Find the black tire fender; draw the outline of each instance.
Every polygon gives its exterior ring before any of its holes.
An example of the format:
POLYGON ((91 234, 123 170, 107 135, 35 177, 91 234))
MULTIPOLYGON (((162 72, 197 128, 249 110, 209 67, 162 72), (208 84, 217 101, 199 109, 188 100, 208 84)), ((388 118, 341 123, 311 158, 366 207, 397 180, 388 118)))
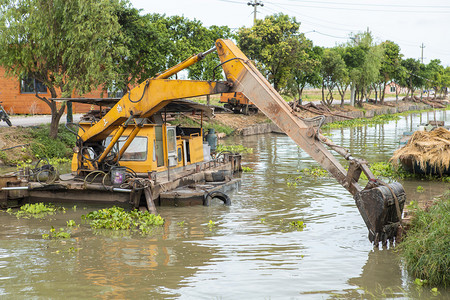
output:
POLYGON ((212 192, 205 192, 204 196, 203 197, 203 205, 206 206, 210 206, 211 199, 216 198, 217 198, 223 201, 224 203, 224 205, 229 206, 231 205, 231 200, 229 196, 222 192, 218 191, 214 191, 212 192))

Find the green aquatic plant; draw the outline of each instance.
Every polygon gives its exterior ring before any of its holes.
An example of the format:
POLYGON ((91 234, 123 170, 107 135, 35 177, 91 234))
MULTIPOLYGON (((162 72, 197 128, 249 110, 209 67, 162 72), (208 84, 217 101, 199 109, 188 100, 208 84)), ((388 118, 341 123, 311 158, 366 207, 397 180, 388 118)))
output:
POLYGON ((302 231, 306 226, 303 221, 298 220, 296 221, 292 221, 289 223, 289 227, 299 231, 302 231))
POLYGON ((31 218, 29 217, 38 218, 42 218, 48 215, 50 215, 54 214, 57 210, 57 209, 54 205, 50 204, 39 203, 35 203, 33 204, 26 204, 21 206, 18 211, 14 213, 12 209, 8 209, 7 212, 16 215, 16 217, 21 218, 31 218))
POLYGON ((214 230, 212 229, 216 227, 216 223, 214 221, 210 220, 209 221, 207 225, 208 226, 210 231, 214 230))
POLYGON ((64 228, 60 228, 59 231, 55 231, 57 230, 52 226, 49 234, 44 234, 41 236, 45 239, 67 239, 71 237, 71 234, 65 231, 64 228))
POLYGON ((144 233, 148 233, 156 226, 162 226, 164 223, 164 219, 159 215, 157 216, 148 212, 149 211, 143 212, 137 210, 127 211, 120 207, 112 206, 114 207, 102 209, 88 213, 86 216, 82 216, 82 218, 89 221, 91 228, 100 229, 123 230, 138 230, 144 233))
POLYGON ((308 169, 310 168, 305 168, 301 170, 302 173, 307 174, 313 177, 319 178, 321 177, 325 177, 329 175, 328 171, 322 168, 316 167, 314 168, 308 169))
POLYGON ((181 222, 177 222, 177 225, 180 227, 184 227, 185 225, 185 221, 179 221, 181 222))
POLYGON ((416 191, 420 193, 424 192, 424 188, 421 186, 417 186, 416 191))
POLYGON ((286 179, 286 185, 289 187, 296 187, 302 180, 302 176, 288 175, 288 177, 286 179))
POLYGON ((254 171, 252 168, 244 166, 242 166, 242 171, 245 173, 249 173, 254 171))
POLYGON ((428 210, 418 209, 413 212, 414 216, 411 223, 408 233, 404 240, 399 244, 399 248, 401 255, 405 262, 409 272, 423 283, 428 283, 432 285, 437 285, 450 286, 450 255, 449 251, 450 247, 450 192, 438 200, 436 204, 429 208, 428 210))
POLYGON ((73 220, 68 220, 70 221, 66 221, 67 227, 73 227, 77 226, 76 222, 73 220))
POLYGON ((398 120, 400 119, 400 115, 396 114, 387 114, 383 115, 377 115, 371 118, 360 118, 348 120, 334 122, 332 123, 328 123, 321 127, 324 129, 333 129, 347 127, 357 127, 369 125, 381 124, 386 123, 393 120, 398 120))

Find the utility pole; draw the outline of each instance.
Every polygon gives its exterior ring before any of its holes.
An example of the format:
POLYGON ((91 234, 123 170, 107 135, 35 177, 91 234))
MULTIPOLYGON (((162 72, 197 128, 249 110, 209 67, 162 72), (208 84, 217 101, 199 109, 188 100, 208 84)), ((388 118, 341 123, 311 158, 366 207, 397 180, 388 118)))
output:
POLYGON ((420 47, 421 49, 421 62, 423 65, 423 58, 424 60, 423 51, 425 50, 423 50, 425 47, 423 43, 422 44, 420 47))
POLYGON ((256 22, 257 6, 259 6, 263 7, 265 5, 261 2, 263 1, 254 0, 254 2, 248 2, 247 5, 249 6, 253 6, 254 10, 254 19, 253 24, 254 26, 256 22))
MULTIPOLYGON (((424 59, 423 54, 423 50, 425 47, 423 43, 422 44, 420 47, 421 49, 421 62, 423 65, 423 57, 424 59)), ((421 95, 420 97, 422 101, 423 94, 423 90, 424 90, 422 86, 421 91, 421 95)))

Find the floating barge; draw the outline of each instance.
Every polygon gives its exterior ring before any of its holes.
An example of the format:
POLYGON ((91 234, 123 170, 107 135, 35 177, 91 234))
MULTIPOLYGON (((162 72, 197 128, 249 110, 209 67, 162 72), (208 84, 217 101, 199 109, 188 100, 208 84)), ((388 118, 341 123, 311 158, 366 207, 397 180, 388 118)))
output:
MULTIPOLYGON (((209 205, 213 198, 218 198, 226 205, 230 205, 230 199, 226 194, 240 185, 240 178, 235 178, 235 174, 241 171, 241 155, 227 152, 210 154, 212 148, 203 133, 202 121, 199 128, 173 126, 165 122, 167 111, 192 112, 200 111, 203 119, 203 113, 210 113, 210 108, 191 101, 178 100, 153 116, 156 121, 151 123, 133 125, 123 130, 123 139, 118 140, 116 150, 112 150, 118 162, 107 172, 99 170, 83 170, 80 166, 79 155, 74 154, 72 162, 72 173, 58 176, 56 169, 45 161, 31 169, 14 174, 0 176, 0 206, 5 207, 17 206, 29 202, 53 202, 86 203, 112 205, 128 205, 135 208, 146 209, 156 214, 156 207, 168 205, 180 206, 199 205, 209 205), (132 141, 123 153, 119 151, 130 135, 134 135, 132 141), (138 133, 135 129, 140 126, 138 133)), ((77 125, 83 130, 94 123, 88 118, 96 118, 90 115, 77 125)), ((105 137, 105 144, 109 145, 111 138, 105 137)))

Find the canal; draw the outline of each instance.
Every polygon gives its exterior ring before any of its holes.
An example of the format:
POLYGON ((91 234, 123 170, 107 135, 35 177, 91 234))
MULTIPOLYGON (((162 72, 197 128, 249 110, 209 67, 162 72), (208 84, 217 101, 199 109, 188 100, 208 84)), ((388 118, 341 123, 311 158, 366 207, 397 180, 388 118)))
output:
MULTIPOLYGON (((374 249, 367 238, 367 230, 350 194, 330 177, 312 177, 300 171, 306 168, 315 168, 319 165, 284 135, 268 134, 248 137, 235 137, 224 142, 254 148, 253 153, 245 155, 244 165, 254 170, 243 174, 241 188, 231 194, 232 206, 226 208, 218 202, 210 207, 161 207, 157 209, 166 221, 165 226, 148 235, 94 230, 82 222, 82 216, 100 207, 79 205, 66 207, 65 212, 41 219, 28 219, 18 218, 5 212, 0 212, 0 294, 2 298, 39 299, 81 298, 86 299, 363 299, 419 298, 449 299, 450 291, 439 288, 440 295, 434 296, 430 291, 431 287, 417 288, 394 249, 374 249), (73 220, 81 226, 71 229, 71 238, 65 241, 43 240, 42 234, 48 233, 52 225, 56 228, 65 227, 68 220, 73 220), (305 226, 302 230, 289 224, 301 220, 305 226)), ((450 111, 410 115, 386 124, 353 128, 332 129, 326 132, 334 142, 351 150, 355 157, 363 157, 370 162, 387 161, 398 146, 398 141, 403 132, 412 130, 427 119, 450 120, 450 111)), ((408 180, 402 182, 407 193, 408 201, 437 196, 449 188, 449 183, 408 180), (424 188, 420 193, 416 190, 419 185, 424 188)))

